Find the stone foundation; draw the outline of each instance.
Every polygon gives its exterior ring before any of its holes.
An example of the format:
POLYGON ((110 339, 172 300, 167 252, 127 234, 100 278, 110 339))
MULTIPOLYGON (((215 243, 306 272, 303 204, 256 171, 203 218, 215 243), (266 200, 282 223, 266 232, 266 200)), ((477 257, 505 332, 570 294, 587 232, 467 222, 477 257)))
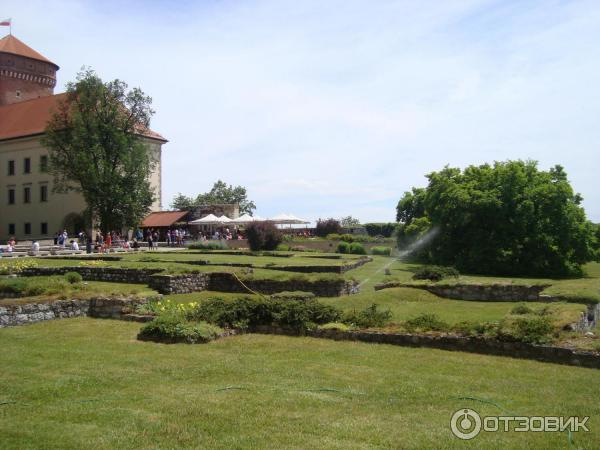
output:
POLYGON ((440 297, 459 300, 507 302, 530 301, 542 301, 540 293, 550 285, 529 285, 507 284, 491 284, 487 285, 471 284, 426 284, 394 282, 380 284, 375 286, 375 290, 397 287, 421 289, 426 290, 440 297))
POLYGON ((363 342, 396 345, 400 346, 434 348, 444 350, 469 352, 483 354, 535 360, 554 363, 600 369, 600 355, 592 352, 577 351, 560 347, 534 345, 520 342, 506 342, 475 337, 447 336, 420 335, 359 331, 317 330, 302 332, 296 330, 273 327, 257 327, 253 332, 266 334, 299 335, 337 340, 359 341, 363 342))
POLYGON ((44 267, 26 268, 21 273, 22 276, 42 276, 63 275, 68 272, 76 272, 80 274, 85 281, 99 281, 144 284, 148 284, 151 276, 162 271, 162 269, 147 269, 125 268, 93 267, 73 266, 75 267, 44 267))
POLYGON ((135 297, 128 298, 114 297, 95 297, 90 299, 78 300, 59 300, 47 303, 32 303, 20 305, 12 305, 0 306, 0 328, 34 323, 46 320, 85 316, 100 318, 122 319, 124 315, 132 312, 138 304, 146 303, 148 299, 135 297))

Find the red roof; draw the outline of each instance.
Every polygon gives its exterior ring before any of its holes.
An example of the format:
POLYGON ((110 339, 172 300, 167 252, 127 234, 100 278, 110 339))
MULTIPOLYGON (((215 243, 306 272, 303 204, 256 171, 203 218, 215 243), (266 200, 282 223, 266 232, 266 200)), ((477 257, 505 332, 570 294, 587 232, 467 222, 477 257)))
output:
POLYGON ((26 57, 32 59, 49 63, 53 65, 58 69, 58 65, 49 60, 39 53, 28 46, 18 39, 12 35, 8 35, 1 39, 0 40, 0 52, 12 54, 26 57))
MULTIPOLYGON (((0 107, 0 140, 12 139, 34 135, 43 134, 47 124, 51 117, 53 111, 57 109, 58 102, 64 99, 66 94, 63 93, 20 102, 0 107)), ((141 135, 149 138, 167 142, 167 140, 159 134, 151 130, 140 131, 141 135)))
POLYGON ((141 227, 168 227, 179 221, 189 213, 186 211, 166 211, 162 212, 154 212, 150 214, 146 217, 142 223, 141 227))

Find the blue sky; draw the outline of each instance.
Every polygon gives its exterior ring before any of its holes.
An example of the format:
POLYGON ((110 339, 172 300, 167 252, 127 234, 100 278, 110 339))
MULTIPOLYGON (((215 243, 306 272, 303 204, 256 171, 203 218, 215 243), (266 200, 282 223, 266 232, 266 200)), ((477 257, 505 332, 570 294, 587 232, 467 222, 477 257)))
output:
POLYGON ((564 165, 576 190, 582 194, 589 218, 600 223, 600 191, 597 178, 600 167, 600 83, 600 1, 337 1, 260 1, 144 2, 24 1, 5 0, 0 7, 0 18, 13 17, 13 34, 61 66, 58 92, 84 64, 92 67, 106 80, 118 77, 152 95, 156 112, 151 126, 170 140, 163 152, 163 192, 166 206, 178 191, 189 195, 207 191, 217 179, 246 186, 262 217, 286 211, 311 219, 352 215, 364 221, 394 220, 396 203, 405 190, 426 184, 425 174, 447 165, 458 166, 516 158, 538 160, 544 169, 556 164, 564 165))

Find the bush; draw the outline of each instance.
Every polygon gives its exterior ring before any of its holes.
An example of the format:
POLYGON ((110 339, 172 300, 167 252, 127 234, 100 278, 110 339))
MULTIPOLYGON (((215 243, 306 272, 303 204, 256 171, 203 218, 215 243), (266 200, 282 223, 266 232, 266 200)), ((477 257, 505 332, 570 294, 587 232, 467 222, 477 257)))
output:
POLYGON ((366 255, 366 251, 362 244, 356 242, 352 242, 354 243, 351 243, 349 249, 349 253, 353 254, 366 255))
POLYGON ((368 223, 364 225, 368 235, 373 237, 376 236, 391 237, 393 234, 398 224, 396 223, 368 223))
POLYGON ((282 235, 273 222, 266 221, 268 222, 259 222, 248 225, 245 230, 245 234, 247 238, 251 251, 268 250, 275 250, 282 241, 282 235))
POLYGON ((533 311, 530 307, 524 304, 519 304, 512 308, 510 313, 514 315, 523 315, 532 313, 533 311))
POLYGON ((373 303, 371 306, 359 312, 355 310, 346 313, 343 318, 343 323, 362 328, 384 327, 391 320, 392 316, 391 312, 388 310, 379 310, 376 304, 373 303))
POLYGON ((343 241, 339 243, 337 247, 337 253, 347 254, 350 253, 350 244, 346 242, 343 241))
POLYGON ((374 255, 386 256, 390 256, 392 251, 393 250, 389 247, 373 247, 370 252, 374 255))
POLYGON ((315 230, 315 234, 320 237, 325 237, 330 234, 335 233, 340 234, 342 229, 340 222, 338 220, 331 218, 324 220, 318 219, 315 230))
POLYGON ((229 249, 225 241, 219 240, 220 241, 215 241, 197 242, 193 244, 187 246, 188 249, 195 250, 216 250, 229 249))
POLYGON ((284 291, 270 295, 271 300, 299 300, 303 301, 313 299, 315 298, 315 294, 311 292, 297 291, 284 291))
POLYGON ((314 299, 299 300, 285 299, 254 299, 247 297, 241 297, 234 300, 225 300, 218 297, 205 300, 192 312, 187 315, 189 319, 206 321, 224 327, 245 329, 263 325, 289 326, 298 329, 307 329, 314 328, 316 324, 322 324, 339 320, 340 312, 332 306, 325 305, 314 299))
POLYGON ((450 329, 450 326, 445 322, 441 320, 434 314, 422 314, 412 319, 408 320, 404 324, 407 330, 412 331, 446 331, 450 329))
POLYGON ((65 273, 64 277, 70 284, 74 284, 79 283, 83 280, 82 275, 77 272, 68 272, 66 273, 65 273))
POLYGON ((439 281, 447 277, 452 277, 459 278, 459 273, 456 269, 452 267, 436 266, 428 266, 421 266, 414 274, 412 278, 416 280, 424 280, 439 281))
POLYGON ((139 332, 139 336, 158 338, 167 341, 175 342, 198 343, 208 342, 217 338, 224 330, 204 322, 193 322, 187 321, 179 315, 169 313, 167 314, 161 314, 152 321, 143 326, 139 332))
POLYGON ((534 317, 519 318, 513 321, 509 320, 503 321, 500 333, 500 337, 502 337, 527 343, 538 344, 549 343, 552 339, 552 335, 554 328, 550 318, 546 316, 532 316, 534 317))

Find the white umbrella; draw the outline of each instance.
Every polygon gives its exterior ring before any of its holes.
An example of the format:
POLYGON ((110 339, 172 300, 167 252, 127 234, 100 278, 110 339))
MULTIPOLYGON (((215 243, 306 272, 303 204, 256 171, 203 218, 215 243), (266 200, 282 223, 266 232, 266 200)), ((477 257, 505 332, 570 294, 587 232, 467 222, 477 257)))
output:
POLYGON ((217 225, 221 223, 219 219, 219 218, 212 214, 210 214, 202 218, 189 222, 189 224, 196 225, 217 225))
POLYGON ((308 224, 311 222, 304 219, 298 217, 292 214, 289 214, 288 216, 290 220, 294 221, 290 223, 299 224, 308 224))
POLYGON ((216 217, 220 224, 223 224, 232 222, 232 219, 231 219, 224 215, 223 215, 219 217, 216 217))
POLYGON ((275 216, 269 219, 271 221, 277 224, 289 224, 294 223, 291 217, 287 214, 282 213, 275 216))
POLYGON ((249 223, 254 221, 254 218, 248 214, 247 213, 237 218, 232 220, 232 223, 239 224, 244 224, 249 223))

